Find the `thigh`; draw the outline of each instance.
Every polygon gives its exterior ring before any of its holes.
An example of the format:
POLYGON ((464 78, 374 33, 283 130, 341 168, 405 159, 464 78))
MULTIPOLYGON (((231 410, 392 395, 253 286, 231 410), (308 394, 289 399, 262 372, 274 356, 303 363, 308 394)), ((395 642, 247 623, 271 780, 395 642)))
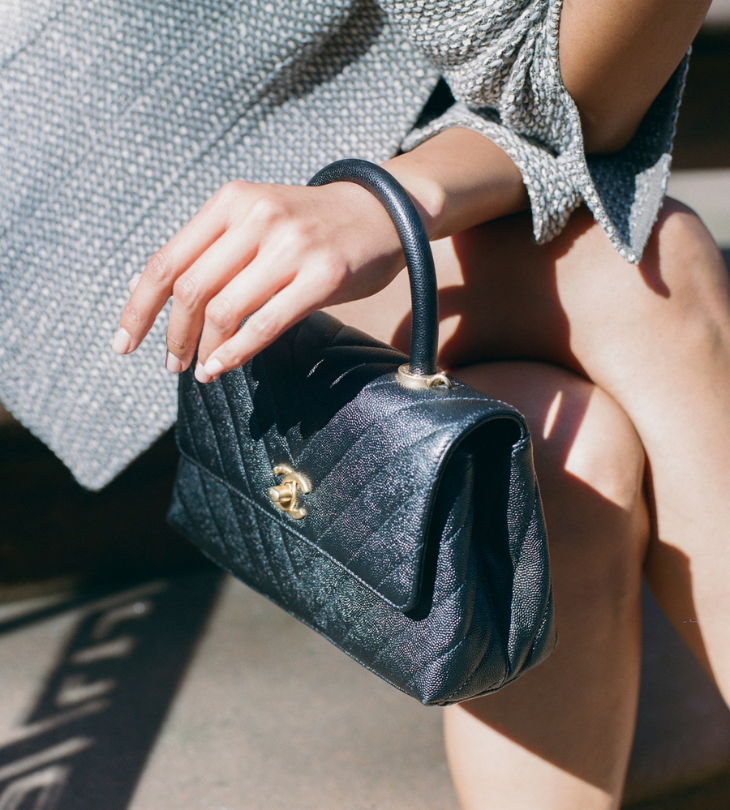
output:
MULTIPOLYGON (((631 413, 632 395, 643 390, 641 381, 648 367, 657 369, 651 381, 661 396, 674 372, 673 361, 686 358, 718 323, 730 324, 730 290, 723 259, 700 220, 679 202, 667 200, 639 266, 630 264, 618 254, 585 206, 575 211, 563 232, 546 246, 533 243, 529 213, 520 214, 483 224, 468 231, 433 244, 439 291, 441 364, 448 367, 495 359, 527 359, 551 362, 580 373, 612 394, 631 413)), ((408 347, 410 299, 407 276, 403 272, 394 283, 374 297, 331 308, 338 317, 404 349, 408 347)))

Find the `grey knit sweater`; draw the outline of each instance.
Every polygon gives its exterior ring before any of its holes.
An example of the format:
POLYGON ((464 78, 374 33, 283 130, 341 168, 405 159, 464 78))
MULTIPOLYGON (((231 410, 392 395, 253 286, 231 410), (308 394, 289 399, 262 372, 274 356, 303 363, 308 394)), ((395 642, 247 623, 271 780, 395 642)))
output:
POLYGON ((232 178, 302 184, 323 164, 349 155, 380 162, 449 126, 470 126, 502 146, 521 170, 531 199, 535 238, 542 243, 558 233, 577 204, 585 200, 619 252, 633 262, 639 259, 665 192, 674 122, 687 61, 680 67, 651 108, 632 143, 621 154, 585 160, 578 112, 559 79, 557 40, 561 0, 159 0, 38 0, 31 4, 4 4, 0 21, 0 400, 67 463, 82 485, 101 488, 175 420, 176 380, 163 369, 165 322, 161 319, 141 348, 131 357, 117 358, 109 348, 126 295, 127 282, 217 188, 232 178), (413 127, 441 74, 447 79, 458 104, 418 130, 413 127))

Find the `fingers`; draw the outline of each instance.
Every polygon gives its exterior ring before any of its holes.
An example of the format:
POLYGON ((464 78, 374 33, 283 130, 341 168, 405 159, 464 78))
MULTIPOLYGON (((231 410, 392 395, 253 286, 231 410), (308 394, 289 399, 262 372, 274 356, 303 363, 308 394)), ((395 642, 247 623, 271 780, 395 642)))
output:
POLYGON ((297 279, 283 289, 249 317, 240 329, 210 355, 204 365, 200 363, 196 366, 195 375, 199 382, 206 383, 216 378, 224 372, 242 365, 273 342, 288 329, 315 310, 320 305, 319 296, 312 293, 311 285, 304 284, 297 279))
POLYGON ((261 308, 273 296, 293 280, 297 268, 283 266, 282 262, 274 263, 268 257, 256 259, 252 262, 208 303, 205 309, 204 325, 198 351, 198 362, 204 366, 212 352, 238 332, 242 320, 261 308))
MULTIPOLYGON (((173 304, 170 315, 167 333, 168 356, 165 363, 169 371, 176 373, 188 367, 193 358, 203 325, 206 320, 206 307, 219 290, 227 290, 229 283, 254 258, 258 241, 239 227, 227 231, 197 259, 189 269, 177 278, 173 286, 173 304)), ((222 304, 216 310, 220 315, 222 304)))
POLYGON ((196 215, 164 246, 151 257, 141 275, 134 284, 130 283, 130 298, 123 311, 118 330, 111 347, 119 354, 126 354, 135 350, 152 326, 155 319, 170 296, 176 279, 202 255, 225 231, 228 223, 228 208, 233 191, 225 187, 206 203, 196 215))
POLYGON ((122 355, 135 350, 170 297, 174 297, 168 326, 166 367, 176 374, 189 366, 200 338, 198 379, 210 379, 245 362, 318 306, 371 294, 389 282, 400 267, 400 244, 388 216, 363 190, 345 183, 319 188, 259 185, 235 181, 222 188, 174 238, 152 257, 141 275, 129 281, 130 294, 112 348, 122 355), (242 319, 248 319, 239 332, 242 319))

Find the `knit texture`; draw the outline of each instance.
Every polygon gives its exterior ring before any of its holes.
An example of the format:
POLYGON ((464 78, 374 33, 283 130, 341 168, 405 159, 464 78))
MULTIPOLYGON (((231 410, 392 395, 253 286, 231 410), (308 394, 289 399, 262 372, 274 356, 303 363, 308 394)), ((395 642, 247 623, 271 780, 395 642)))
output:
POLYGON ((429 0, 414 15, 412 3, 396 0, 382 0, 383 7, 442 72, 459 102, 439 118, 410 133, 403 145, 408 150, 447 127, 464 126, 480 132, 507 152, 521 173, 530 197, 535 241, 545 243, 562 230, 574 208, 585 201, 621 256, 636 264, 640 259, 666 192, 675 123, 689 58, 683 60, 646 115, 635 137, 621 153, 586 158, 578 109, 561 81, 558 52, 558 33, 562 0, 544 2, 454 3, 449 0, 429 0))
POLYGON ((125 359, 112 354, 110 343, 127 296, 126 283, 223 183, 238 178, 261 182, 303 183, 327 162, 353 156, 380 162, 449 126, 468 125, 504 147, 521 170, 531 198, 536 238, 542 242, 557 234, 581 199, 587 202, 621 254, 636 262, 656 218, 666 186, 671 140, 684 71, 683 64, 657 100, 628 148, 618 155, 585 161, 577 112, 560 79, 556 50, 560 0, 425 0, 421 2, 354 0, 244 0, 39 0, 6 5, 0 23, 0 401, 55 451, 85 487, 101 488, 174 422, 177 380, 164 370, 166 318, 160 318, 139 350, 125 359), (441 74, 446 77, 459 103, 438 119, 412 129, 441 74))

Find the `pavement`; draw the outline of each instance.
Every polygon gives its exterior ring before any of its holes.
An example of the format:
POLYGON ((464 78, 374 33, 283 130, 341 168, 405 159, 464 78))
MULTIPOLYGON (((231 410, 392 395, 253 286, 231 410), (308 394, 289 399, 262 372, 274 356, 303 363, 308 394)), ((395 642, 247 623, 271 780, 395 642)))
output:
MULTIPOLYGON (((262 597, 215 569, 164 525, 164 513, 176 460, 169 435, 102 493, 84 493, 49 452, 13 422, 0 406, 0 713, 0 810, 335 810, 455 810, 458 806, 449 778, 441 740, 441 709, 425 708, 385 684, 262 597)), ((728 810, 730 806, 730 711, 647 594, 645 604, 643 677, 638 726, 625 797, 625 810, 728 810)), ((714 234, 730 266, 730 0, 715 0, 693 59, 679 132, 670 193, 694 207, 714 234)))
POLYGON ((372 675, 270 602, 208 564, 194 548, 164 525, 164 517, 177 459, 168 435, 100 494, 83 491, 53 454, 19 427, 8 423, 0 433, 0 767, 0 810, 262 810, 350 808, 357 810, 456 809, 441 742, 441 709, 427 709, 372 675))
POLYGON ((458 808, 447 774, 440 737, 440 711, 425 708, 381 682, 315 634, 241 584, 212 570, 202 570, 77 599, 73 596, 36 599, 19 612, 17 604, 0 613, 0 707, 0 806, 62 810, 158 810, 172 808, 211 810, 316 810, 347 807, 356 810, 415 810, 427 807, 458 808))
MULTIPOLYGON (((261 596, 209 565, 194 549, 165 526, 164 515, 175 467, 175 451, 167 436, 102 493, 85 493, 47 449, 19 428, 7 427, 0 434, 0 514, 4 515, 0 543, 0 810, 289 810, 376 810, 457 809, 441 742, 441 708, 426 708, 384 683, 261 596)), ((647 594, 645 606, 644 655, 639 718, 624 806, 633 810, 726 810, 730 805, 730 714, 717 692, 647 594)))

